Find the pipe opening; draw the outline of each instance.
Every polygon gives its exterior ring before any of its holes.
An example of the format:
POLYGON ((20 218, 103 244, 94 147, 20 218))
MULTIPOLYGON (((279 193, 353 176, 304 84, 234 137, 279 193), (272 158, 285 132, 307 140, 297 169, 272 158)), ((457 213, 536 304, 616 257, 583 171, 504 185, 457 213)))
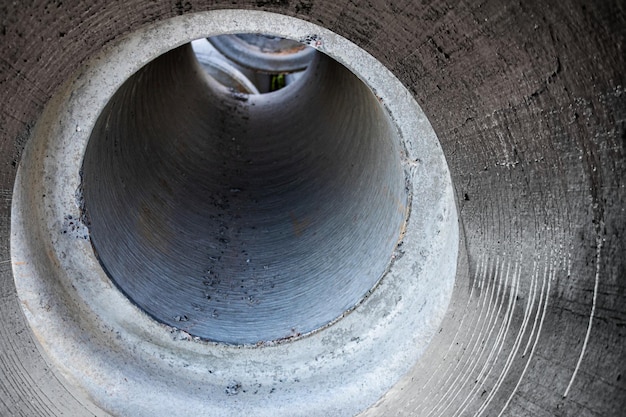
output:
POLYGON ((255 34, 236 34, 232 35, 221 35, 193 41, 192 47, 200 64, 210 76, 222 84, 234 90, 249 94, 259 94, 276 91, 295 82, 311 64, 317 52, 314 48, 292 40, 274 36, 255 34))
POLYGON ((359 303, 374 287, 388 268, 405 223, 409 200, 396 126, 370 89, 345 67, 322 53, 313 54, 303 74, 286 88, 265 95, 236 90, 209 76, 189 43, 160 56, 129 78, 109 101, 91 133, 82 168, 84 214, 95 253, 108 276, 129 299, 156 320, 204 339, 231 344, 248 344, 289 339, 314 331, 336 320, 359 303))

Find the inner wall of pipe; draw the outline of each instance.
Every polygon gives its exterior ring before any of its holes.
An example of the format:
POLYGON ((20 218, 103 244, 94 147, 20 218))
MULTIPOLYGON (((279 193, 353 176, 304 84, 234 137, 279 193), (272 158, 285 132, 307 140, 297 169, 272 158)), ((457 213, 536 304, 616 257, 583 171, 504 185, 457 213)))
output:
POLYGON ((404 225, 409 202, 396 130, 377 98, 352 72, 321 53, 297 82, 271 94, 247 95, 232 92, 205 75, 188 44, 160 56, 129 79, 107 104, 91 135, 83 163, 84 216, 89 228, 93 249, 109 277, 126 296, 154 319, 203 339, 231 344, 248 344, 289 339, 312 332, 336 320, 360 302, 373 289, 387 270, 404 225))

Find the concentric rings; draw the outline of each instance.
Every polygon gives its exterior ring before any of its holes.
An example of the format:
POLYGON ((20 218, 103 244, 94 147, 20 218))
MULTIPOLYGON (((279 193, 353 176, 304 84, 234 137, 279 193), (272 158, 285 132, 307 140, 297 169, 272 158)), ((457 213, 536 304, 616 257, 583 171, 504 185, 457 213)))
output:
MULTIPOLYGON (((354 415, 371 405, 415 363, 435 333, 450 300, 455 275, 459 236, 451 182, 442 152, 433 130, 409 92, 384 66, 350 42, 321 27, 284 16, 251 11, 214 11, 178 17, 139 31, 123 39, 87 65, 55 95, 42 115, 21 161, 13 201, 11 253, 19 296, 27 319, 50 362, 74 385, 107 411, 122 415, 245 415, 274 416, 279 413, 295 416, 354 415), (382 175, 377 182, 360 185, 352 198, 376 201, 379 193, 367 189, 373 184, 389 186, 390 193, 382 192, 382 208, 392 199, 396 209, 391 226, 382 225, 387 247, 375 258, 389 267, 376 288, 357 308, 330 326, 296 341, 262 343, 254 347, 240 347, 204 342, 179 326, 163 325, 144 313, 120 292, 100 266, 90 242, 87 186, 100 176, 93 172, 82 178, 86 148, 99 118, 117 91, 147 63, 190 40, 225 33, 266 33, 309 43, 347 67, 374 92, 378 104, 373 111, 387 114, 387 119, 397 133, 379 144, 372 139, 364 141, 376 151, 365 151, 363 158, 388 158, 398 162, 378 164, 373 173, 401 170, 401 174, 382 175), (399 232, 407 207, 393 198, 408 195, 412 200, 405 227, 399 232), (398 178, 404 178, 404 188, 398 192, 398 178), (391 254, 398 237, 402 238, 401 245, 391 254)), ((96 196, 95 201, 104 206, 107 200, 96 196)), ((111 176, 114 170, 96 173, 111 176)), ((94 240, 107 232, 95 232, 94 240)), ((375 279, 383 271, 376 266, 375 279)))

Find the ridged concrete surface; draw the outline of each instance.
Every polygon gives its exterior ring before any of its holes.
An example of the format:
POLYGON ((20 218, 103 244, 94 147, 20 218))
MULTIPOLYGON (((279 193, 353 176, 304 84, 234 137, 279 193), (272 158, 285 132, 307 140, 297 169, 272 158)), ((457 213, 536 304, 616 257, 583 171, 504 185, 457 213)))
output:
MULTIPOLYGON (((476 2, 276 2, 241 2, 242 7, 272 10, 314 21, 354 41, 388 66, 412 90, 440 137, 455 183, 468 252, 449 314, 425 359, 367 415, 577 415, 620 416, 626 407, 625 262, 625 126, 626 112, 624 43, 626 26, 623 1, 587 3, 572 0, 549 4, 538 1, 503 4, 498 1, 476 2)), ((23 142, 46 100, 70 72, 108 41, 154 20, 213 7, 233 7, 231 2, 210 6, 200 1, 157 3, 132 1, 117 5, 94 2, 22 4, 6 2, 0 9, 0 83, 4 97, 0 106, 0 211, 2 239, 0 243, 0 414, 20 416, 87 415, 97 412, 69 393, 38 354, 17 303, 9 259, 8 220, 13 179, 23 142)))
POLYGON ((134 302, 158 320, 208 340, 239 344, 253 344, 306 334, 328 324, 359 303, 383 275, 391 261, 394 248, 401 237, 409 198, 395 131, 378 100, 357 77, 322 53, 300 81, 272 94, 247 96, 208 82, 189 44, 158 58, 129 80, 114 96, 95 127, 85 154, 82 186, 92 245, 109 276, 134 302))

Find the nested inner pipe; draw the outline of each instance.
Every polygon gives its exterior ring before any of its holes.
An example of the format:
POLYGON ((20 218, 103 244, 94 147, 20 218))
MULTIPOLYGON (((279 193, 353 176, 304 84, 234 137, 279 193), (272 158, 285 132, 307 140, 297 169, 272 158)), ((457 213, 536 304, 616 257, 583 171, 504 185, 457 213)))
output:
POLYGON ((235 344, 246 344, 280 339, 311 332, 335 320, 362 300, 386 272, 405 221, 408 201, 404 173, 400 163, 400 147, 395 128, 376 97, 354 74, 327 56, 319 54, 300 81, 274 93, 252 96, 236 95, 208 78, 199 66, 189 44, 162 55, 129 79, 109 101, 93 130, 83 162, 83 190, 86 216, 94 249, 108 276, 129 299, 157 320, 209 340, 235 344))

